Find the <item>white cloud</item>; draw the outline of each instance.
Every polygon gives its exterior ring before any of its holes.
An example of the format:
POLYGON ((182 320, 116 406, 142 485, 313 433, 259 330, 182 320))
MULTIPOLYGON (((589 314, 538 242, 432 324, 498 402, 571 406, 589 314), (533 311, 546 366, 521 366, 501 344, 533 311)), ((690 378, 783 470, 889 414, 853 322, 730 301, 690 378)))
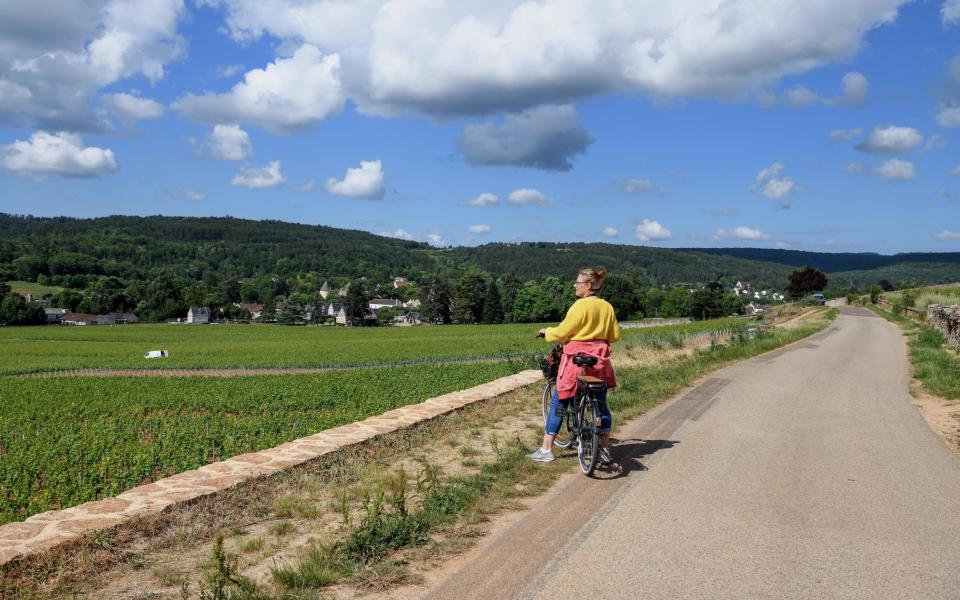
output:
POLYGON ((929 152, 947 147, 949 143, 947 139, 937 133, 928 137, 926 142, 923 148, 923 152, 929 152))
POLYGON ((824 101, 827 104, 837 106, 861 106, 867 103, 869 96, 869 83, 865 76, 858 72, 850 72, 845 74, 841 81, 842 89, 841 95, 824 101))
POLYGON ((245 74, 244 81, 236 84, 229 93, 219 94, 207 93, 201 96, 187 94, 172 104, 174 108, 194 120, 208 123, 241 122, 256 124, 280 134, 290 134, 306 130, 325 118, 340 113, 345 100, 339 79, 340 59, 337 53, 323 56, 317 47, 303 44, 290 58, 278 58, 264 69, 254 69, 245 74))
POLYGON ((475 234, 485 234, 489 233, 493 230, 490 226, 483 224, 473 225, 468 227, 468 232, 475 234))
POLYGON ((551 204, 552 200, 547 196, 538 190, 529 188, 522 188, 511 192, 508 196, 508 202, 515 205, 538 205, 543 206, 551 204))
POLYGON ((176 31, 177 23, 184 9, 183 0, 86 0, 82 2, 63 2, 55 0, 36 0, 29 2, 0 2, 0 117, 23 125, 35 120, 41 129, 103 130, 109 127, 93 113, 90 98, 98 89, 134 75, 143 75, 153 84, 163 78, 166 63, 182 54, 184 43, 176 31))
POLYGON ((233 186, 240 186, 255 189, 278 187, 284 184, 285 179, 280 170, 280 161, 271 161, 266 167, 256 167, 250 166, 241 168, 230 183, 233 186))
POLYGON ((475 198, 463 202, 464 205, 471 206, 480 207, 497 205, 499 202, 499 197, 493 193, 485 192, 480 194, 475 198))
POLYGON ((224 78, 230 78, 234 76, 243 70, 243 65, 237 64, 232 64, 219 67, 218 66, 217 73, 218 76, 224 78))
POLYGON ((311 192, 315 190, 316 186, 316 179, 311 179, 296 187, 297 191, 302 192, 311 192))
POLYGON ((119 168, 112 150, 85 146, 82 139, 79 135, 66 132, 50 133, 43 131, 35 131, 28 141, 17 140, 11 144, 0 146, 0 163, 5 168, 17 174, 30 177, 41 178, 51 175, 80 178, 103 176, 114 172, 119 168))
POLYGON ((950 128, 955 127, 960 127, 960 105, 956 106, 943 106, 941 107, 937 116, 937 121, 941 126, 950 128))
POLYGON ((960 240, 960 232, 949 231, 947 230, 943 230, 935 234, 935 237, 941 239, 960 240))
POLYGON ((394 233, 390 236, 395 238, 400 239, 412 241, 415 239, 412 234, 402 228, 398 228, 393 232, 394 233))
POLYGON ((153 100, 125 93, 114 93, 103 96, 102 101, 104 107, 118 114, 123 121, 129 126, 137 120, 160 118, 163 114, 165 109, 161 104, 153 100))
POLYGON ((666 187, 656 185, 650 179, 644 178, 629 178, 619 182, 618 186, 623 193, 634 195, 645 194, 649 194, 661 196, 665 196, 669 193, 666 187))
POLYGON ((782 163, 776 162, 758 172, 754 184, 749 188, 768 198, 779 201, 780 208, 790 208, 789 196, 801 191, 799 186, 791 177, 781 176, 785 167, 782 163))
POLYGON ((612 227, 605 227, 601 232, 604 237, 612 238, 616 238, 619 234, 618 230, 612 227))
POLYGON ((217 124, 207 138, 206 146, 211 156, 219 160, 232 161, 242 160, 252 153, 252 145, 248 133, 235 124, 229 125, 217 124))
POLYGON ((908 161, 897 159, 890 159, 876 169, 876 173, 886 179, 893 180, 907 180, 916 178, 916 172, 913 164, 908 161))
POLYGON ((594 140, 582 124, 573 106, 540 106, 520 113, 506 115, 500 123, 466 124, 457 145, 470 165, 511 165, 558 171, 570 171, 573 166, 571 160, 575 155, 583 153, 594 140))
POLYGON ((908 152, 915 147, 923 142, 923 136, 916 129, 908 127, 889 126, 883 127, 878 126, 873 128, 864 141, 855 146, 856 149, 865 152, 879 154, 899 154, 908 152))
POLYGON ((272 34, 288 44, 308 43, 343 56, 343 83, 362 111, 392 112, 408 110, 439 116, 515 112, 544 104, 562 103, 615 91, 636 90, 654 97, 693 96, 723 98, 743 97, 774 84, 783 75, 795 75, 855 55, 869 30, 894 20, 901 0, 849 0, 840 11, 834 3, 779 0, 750 4, 680 0, 668 3, 613 1, 600 3, 583 0, 545 0, 541 2, 389 2, 385 0, 323 1, 308 3, 292 0, 264 3, 253 0, 217 0, 225 9, 228 32, 244 41, 272 34))
POLYGON ((731 230, 719 229, 713 234, 713 239, 718 240, 728 239, 732 238, 736 239, 754 241, 770 240, 772 236, 757 229, 750 228, 745 226, 739 226, 731 230))
POLYGON ((847 164, 846 171, 852 173, 860 173, 865 170, 865 166, 862 163, 855 162, 847 164))
POLYGON ((183 193, 189 200, 196 201, 200 201, 205 200, 207 196, 205 194, 191 190, 187 190, 183 193))
POLYGON ((416 235, 402 228, 398 228, 391 232, 382 232, 381 235, 409 241, 416 241, 420 242, 425 241, 435 246, 441 246, 445 244, 445 240, 442 233, 436 230, 420 235, 416 235))
POLYGON ((643 219, 636 225, 635 232, 635 238, 640 241, 645 242, 661 240, 669 240, 672 236, 670 230, 665 228, 658 222, 654 220, 643 219))
POLYGON ((941 9, 941 16, 943 24, 946 26, 952 25, 960 22, 960 0, 945 0, 941 9))
POLYGON ((787 105, 797 108, 807 107, 819 101, 819 96, 807 88, 802 86, 798 86, 789 90, 784 93, 784 100, 787 105))
POLYGON ((862 129, 858 128, 853 129, 835 129, 830 132, 830 137, 833 139, 845 141, 850 141, 855 138, 860 136, 862 133, 862 129))
POLYGON ((359 168, 348 168, 344 179, 339 181, 332 177, 328 178, 325 183, 325 189, 331 194, 343 197, 376 200, 383 198, 385 187, 385 175, 382 170, 382 163, 378 160, 373 161, 361 161, 359 168))

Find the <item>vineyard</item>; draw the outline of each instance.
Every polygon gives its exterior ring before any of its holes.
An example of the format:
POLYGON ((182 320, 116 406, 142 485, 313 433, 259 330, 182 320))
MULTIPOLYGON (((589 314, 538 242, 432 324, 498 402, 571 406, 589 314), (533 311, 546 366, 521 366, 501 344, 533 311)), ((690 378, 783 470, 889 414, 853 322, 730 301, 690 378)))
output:
MULTIPOLYGON (((51 377, 42 379, 0 375, 0 524, 19 520, 36 513, 111 496, 131 487, 239 454, 269 448, 297 438, 533 367, 530 354, 547 346, 533 337, 536 326, 465 326, 359 329, 247 326, 185 327, 150 325, 94 328, 0 328, 0 361, 9 372, 26 372, 83 366, 141 366, 143 350, 160 347, 171 350, 170 363, 199 367, 229 365, 366 365, 367 369, 344 369, 308 375, 269 375, 222 378, 192 377, 51 377), (495 360, 467 364, 375 366, 400 360, 435 360, 461 356, 486 356, 495 360)), ((688 336, 746 330, 747 323, 731 318, 657 328, 625 330, 621 347, 678 345, 688 336)))

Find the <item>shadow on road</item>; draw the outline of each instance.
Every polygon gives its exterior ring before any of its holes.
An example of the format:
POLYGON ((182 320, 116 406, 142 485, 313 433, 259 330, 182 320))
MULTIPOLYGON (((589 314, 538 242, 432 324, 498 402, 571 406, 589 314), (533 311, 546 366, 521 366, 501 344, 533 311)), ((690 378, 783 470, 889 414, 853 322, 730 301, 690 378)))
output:
POLYGON ((625 439, 612 438, 611 453, 614 462, 611 466, 599 466, 593 476, 598 479, 611 480, 629 476, 631 472, 648 470, 642 460, 661 450, 670 448, 681 442, 674 440, 650 440, 629 438, 625 439))

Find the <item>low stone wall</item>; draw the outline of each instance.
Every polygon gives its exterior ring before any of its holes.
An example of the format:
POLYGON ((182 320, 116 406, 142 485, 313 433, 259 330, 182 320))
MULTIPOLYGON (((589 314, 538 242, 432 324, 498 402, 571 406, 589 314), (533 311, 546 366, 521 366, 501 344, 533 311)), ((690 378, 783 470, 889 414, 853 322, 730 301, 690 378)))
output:
POLYGON ((944 334, 950 344, 960 349, 960 305, 954 305, 934 304, 927 307, 927 322, 944 334))
POLYGON ((238 456, 131 489, 117 496, 83 504, 63 510, 46 512, 34 515, 21 522, 0 526, 0 566, 21 557, 45 551, 82 535, 89 531, 114 527, 135 516, 160 512, 174 505, 217 493, 252 479, 269 475, 310 461, 335 451, 414 424, 426 421, 476 402, 489 399, 527 385, 543 381, 540 370, 528 370, 474 387, 427 400, 423 403, 402 407, 362 421, 326 430, 270 449, 238 456))

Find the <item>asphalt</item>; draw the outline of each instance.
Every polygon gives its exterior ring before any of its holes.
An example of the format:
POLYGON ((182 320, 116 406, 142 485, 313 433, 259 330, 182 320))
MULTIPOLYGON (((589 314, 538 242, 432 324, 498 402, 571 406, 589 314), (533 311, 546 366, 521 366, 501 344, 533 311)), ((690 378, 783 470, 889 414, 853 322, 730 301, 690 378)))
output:
POLYGON ((960 461, 925 424, 908 395, 910 376, 902 335, 894 326, 864 310, 844 307, 834 326, 811 338, 717 372, 681 397, 649 414, 632 427, 614 453, 623 470, 597 478, 571 477, 538 502, 528 514, 490 541, 473 559, 454 570, 428 592, 428 598, 735 598, 960 598, 960 461))

